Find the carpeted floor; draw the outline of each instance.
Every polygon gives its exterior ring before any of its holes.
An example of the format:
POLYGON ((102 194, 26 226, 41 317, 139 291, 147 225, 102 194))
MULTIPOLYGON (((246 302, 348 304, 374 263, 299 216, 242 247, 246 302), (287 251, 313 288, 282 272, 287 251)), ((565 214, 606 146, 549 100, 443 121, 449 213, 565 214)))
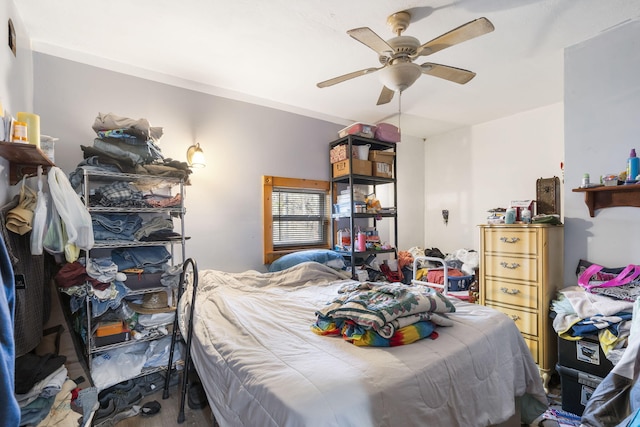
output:
POLYGON ((580 425, 580 416, 573 414, 562 409, 562 399, 560 378, 557 373, 552 375, 549 385, 549 391, 548 396, 550 404, 550 407, 545 416, 547 418, 558 422, 559 427, 576 427, 580 425))

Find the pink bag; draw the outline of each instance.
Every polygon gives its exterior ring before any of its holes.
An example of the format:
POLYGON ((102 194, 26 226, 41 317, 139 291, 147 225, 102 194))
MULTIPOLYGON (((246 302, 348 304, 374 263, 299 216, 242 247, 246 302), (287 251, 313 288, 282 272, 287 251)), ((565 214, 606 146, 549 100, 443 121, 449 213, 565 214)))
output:
POLYGON ((593 288, 600 287, 612 287, 625 285, 637 279, 640 275, 640 266, 631 264, 626 267, 616 276, 609 273, 605 273, 608 280, 592 280, 593 276, 598 274, 604 267, 596 264, 592 264, 582 273, 578 279, 578 284, 582 287, 589 291, 593 288), (614 276, 610 278, 609 276, 614 276))
POLYGON ((385 123, 380 123, 376 125, 375 134, 375 139, 382 141, 395 143, 400 141, 400 134, 399 129, 395 126, 391 124, 385 123))

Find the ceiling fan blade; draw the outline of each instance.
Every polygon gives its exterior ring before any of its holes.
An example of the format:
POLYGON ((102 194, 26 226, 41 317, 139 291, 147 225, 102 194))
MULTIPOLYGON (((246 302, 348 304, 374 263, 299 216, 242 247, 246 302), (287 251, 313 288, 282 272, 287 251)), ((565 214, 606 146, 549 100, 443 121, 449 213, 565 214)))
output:
POLYGON ((416 56, 426 56, 452 46, 490 32, 495 29, 492 23, 487 19, 483 17, 464 24, 420 46, 417 51, 416 56))
POLYGON ((377 68, 369 68, 360 70, 343 75, 318 83, 317 82, 317 87, 322 88, 334 85, 356 77, 362 76, 366 74, 372 73, 381 69, 385 66, 377 68))
POLYGON ((390 89, 385 86, 383 86, 383 88, 381 92, 376 105, 380 105, 388 103, 391 101, 395 93, 396 92, 390 89))
POLYGON ((357 28, 347 31, 349 35, 375 51, 380 55, 385 56, 390 56, 395 50, 383 39, 374 32, 374 31, 367 27, 360 27, 362 28, 357 28))
POLYGON ((454 67, 432 63, 425 63, 420 66, 423 74, 427 74, 457 83, 461 84, 465 84, 475 77, 476 73, 466 70, 454 67))

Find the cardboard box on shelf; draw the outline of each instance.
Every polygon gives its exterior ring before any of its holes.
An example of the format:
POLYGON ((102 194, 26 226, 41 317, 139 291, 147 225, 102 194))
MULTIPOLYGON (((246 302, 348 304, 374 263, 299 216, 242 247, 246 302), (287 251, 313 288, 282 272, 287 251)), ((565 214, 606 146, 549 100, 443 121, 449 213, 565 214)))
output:
MULTIPOLYGON (((332 164, 340 161, 348 159, 347 152, 348 144, 341 144, 343 145, 338 145, 334 147, 330 150, 330 161, 332 164)), ((357 159, 356 151, 356 147, 352 145, 352 157, 357 159)))
POLYGON ((378 150, 371 150, 369 153, 369 160, 375 162, 393 164, 395 152, 382 151, 378 150))
POLYGON ((342 176, 347 175, 351 173, 359 175, 365 175, 370 176, 372 173, 372 167, 371 162, 367 160, 351 159, 353 167, 353 172, 350 172, 349 160, 347 159, 333 164, 333 177, 338 177, 342 176))
POLYGON ((373 162, 373 176, 383 177, 387 178, 391 178, 393 177, 392 164, 388 163, 380 162, 373 162))

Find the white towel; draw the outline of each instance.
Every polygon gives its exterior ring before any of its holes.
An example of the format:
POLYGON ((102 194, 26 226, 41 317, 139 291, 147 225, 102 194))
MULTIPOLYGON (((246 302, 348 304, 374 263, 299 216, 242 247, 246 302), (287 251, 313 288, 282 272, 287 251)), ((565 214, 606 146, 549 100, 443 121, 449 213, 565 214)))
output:
POLYGON ((610 316, 622 312, 627 312, 632 313, 634 304, 635 303, 618 299, 603 295, 589 293, 579 286, 572 286, 559 290, 570 302, 579 318, 583 319, 590 318, 597 315, 610 316))

